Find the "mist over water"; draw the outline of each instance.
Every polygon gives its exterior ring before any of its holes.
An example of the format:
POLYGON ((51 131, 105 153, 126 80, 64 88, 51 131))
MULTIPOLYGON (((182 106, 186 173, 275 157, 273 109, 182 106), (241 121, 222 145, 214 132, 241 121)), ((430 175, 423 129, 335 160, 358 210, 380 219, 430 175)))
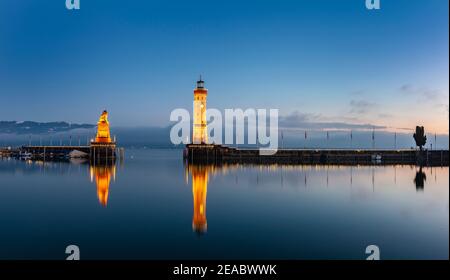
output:
MULTIPOLYGON (((284 130, 280 130, 278 144, 280 148, 308 148, 369 149, 373 147, 380 149, 406 149, 415 148, 415 143, 411 133, 397 133, 397 135, 391 132, 381 131, 376 131, 374 144, 372 140, 372 131, 352 131, 352 136, 350 136, 350 131, 329 131, 327 136, 327 131, 307 131, 307 138, 304 137, 305 130, 292 131, 284 130)), ((0 134, 0 146, 19 146, 31 144, 34 145, 61 145, 79 145, 77 144, 86 145, 91 138, 95 137, 96 129, 77 129, 69 132, 58 133, 26 134, 0 134)), ((183 148, 185 145, 175 145, 170 142, 170 127, 141 127, 139 128, 111 127, 111 135, 117 138, 118 145, 122 147, 173 148, 183 148)), ((448 135, 435 135, 432 133, 427 132, 427 141, 426 148, 431 148, 430 143, 433 149, 449 149, 449 140, 448 135)), ((250 145, 237 145, 241 147, 253 147, 250 145)), ((247 142, 247 135, 245 135, 245 142, 247 142)))

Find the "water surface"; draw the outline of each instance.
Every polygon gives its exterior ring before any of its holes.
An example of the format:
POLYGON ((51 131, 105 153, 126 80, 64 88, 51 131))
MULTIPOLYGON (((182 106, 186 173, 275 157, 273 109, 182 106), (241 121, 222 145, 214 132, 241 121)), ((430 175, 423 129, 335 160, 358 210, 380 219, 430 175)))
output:
POLYGON ((181 150, 127 150, 124 162, 118 162, 113 166, 93 166, 83 163, 43 163, 0 159, 0 259, 65 259, 65 247, 73 243, 81 248, 81 259, 334 259, 366 259, 365 248, 372 243, 380 247, 382 259, 449 259, 449 167, 383 166, 183 166, 181 150))

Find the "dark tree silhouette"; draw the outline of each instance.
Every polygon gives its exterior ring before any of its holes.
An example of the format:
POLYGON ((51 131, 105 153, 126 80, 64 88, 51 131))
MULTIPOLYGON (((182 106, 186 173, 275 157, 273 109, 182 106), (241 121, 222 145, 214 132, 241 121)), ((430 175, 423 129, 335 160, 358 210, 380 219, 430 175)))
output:
POLYGON ((422 152, 422 147, 425 146, 427 138, 424 131, 424 127, 422 126, 416 126, 416 131, 413 135, 413 136, 415 140, 416 144, 420 149, 422 152))

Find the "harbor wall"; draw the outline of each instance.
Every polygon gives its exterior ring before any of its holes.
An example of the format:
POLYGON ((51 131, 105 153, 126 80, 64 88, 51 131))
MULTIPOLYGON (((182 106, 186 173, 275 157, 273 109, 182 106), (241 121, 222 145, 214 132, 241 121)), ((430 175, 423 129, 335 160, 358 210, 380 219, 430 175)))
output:
POLYGON ((425 150, 421 151, 412 149, 402 150, 378 150, 372 149, 366 150, 352 149, 286 149, 278 150, 274 155, 260 155, 259 149, 239 149, 218 145, 196 144, 188 144, 184 151, 184 158, 186 162, 194 164, 198 163, 217 164, 227 163, 256 164, 342 164, 346 165, 357 164, 405 164, 426 165, 449 166, 449 150, 425 150))

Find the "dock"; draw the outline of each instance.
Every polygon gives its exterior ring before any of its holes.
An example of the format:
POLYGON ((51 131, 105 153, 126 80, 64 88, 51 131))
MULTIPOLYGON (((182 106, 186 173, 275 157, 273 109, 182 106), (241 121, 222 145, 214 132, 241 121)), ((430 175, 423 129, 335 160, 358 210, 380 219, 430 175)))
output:
MULTIPOLYGON (((89 159, 94 164, 108 164, 114 162, 116 158, 116 141, 115 137, 111 137, 108 118, 108 112, 104 109, 97 123, 97 136, 90 141, 89 145, 83 146, 62 145, 56 146, 51 145, 47 146, 35 146, 31 145, 31 139, 29 145, 14 149, 10 147, 4 148, 0 148, 0 157, 8 157, 19 158, 25 160, 42 160, 44 161, 74 159, 89 159)), ((118 152, 120 157, 123 158, 124 151, 123 148, 119 148, 118 152)))
POLYGON ((387 164, 391 165, 400 164, 431 166, 449 166, 449 150, 425 150, 403 149, 393 150, 371 149, 281 149, 272 155, 260 155, 259 149, 249 149, 228 147, 220 145, 202 144, 187 144, 184 153, 184 159, 186 163, 195 164, 214 164, 218 165, 223 164, 327 164, 356 165, 387 164))
POLYGON ((88 154, 90 153, 90 146, 23 146, 19 149, 23 152, 31 153, 32 155, 41 157, 45 158, 45 157, 49 158, 54 157, 64 157, 68 156, 70 152, 75 151, 79 151, 88 154))
MULTIPOLYGON (((25 159, 49 161, 56 160, 63 160, 73 158, 83 158, 88 159, 93 163, 100 163, 113 162, 117 156, 115 143, 93 143, 89 146, 24 146, 14 149, 0 148, 0 157, 12 157, 25 159)), ((119 155, 123 155, 123 149, 119 147, 119 155)))
POLYGON ((19 151, 18 149, 14 149, 10 147, 4 147, 6 148, 0 147, 0 157, 13 157, 19 153, 19 151))

